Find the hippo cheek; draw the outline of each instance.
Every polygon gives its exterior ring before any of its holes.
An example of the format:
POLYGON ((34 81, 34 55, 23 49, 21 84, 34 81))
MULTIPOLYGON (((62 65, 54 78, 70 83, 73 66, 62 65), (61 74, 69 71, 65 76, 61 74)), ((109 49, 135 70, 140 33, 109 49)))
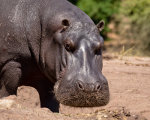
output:
POLYGON ((62 84, 64 83, 58 82, 57 82, 55 86, 54 92, 55 90, 56 99, 61 103, 65 105, 77 107, 95 107, 102 106, 106 105, 109 101, 109 89, 108 84, 103 84, 100 90, 96 91, 87 91, 78 89, 78 85, 62 84))

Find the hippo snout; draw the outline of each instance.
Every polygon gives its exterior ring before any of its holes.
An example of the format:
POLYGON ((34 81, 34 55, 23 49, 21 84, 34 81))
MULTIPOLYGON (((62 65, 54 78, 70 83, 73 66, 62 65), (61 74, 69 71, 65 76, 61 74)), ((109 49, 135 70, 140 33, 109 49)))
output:
POLYGON ((106 105, 109 101, 109 89, 107 80, 105 78, 102 80, 96 81, 87 79, 81 80, 78 79, 66 80, 62 82, 61 81, 56 83, 55 88, 55 93, 57 100, 61 103, 69 106, 80 107, 93 107, 106 105))

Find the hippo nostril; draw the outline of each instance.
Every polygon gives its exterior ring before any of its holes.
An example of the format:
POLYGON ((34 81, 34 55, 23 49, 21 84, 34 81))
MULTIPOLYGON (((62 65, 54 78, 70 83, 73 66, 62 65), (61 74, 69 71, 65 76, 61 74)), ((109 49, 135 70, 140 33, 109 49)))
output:
POLYGON ((84 89, 82 82, 78 81, 77 83, 77 87, 81 90, 85 90, 84 89))
POLYGON ((79 82, 79 88, 82 89, 83 87, 79 82))
POLYGON ((95 90, 97 91, 101 90, 102 87, 101 87, 100 83, 96 83, 95 90))
POLYGON ((101 87, 99 84, 97 87, 97 89, 98 91, 101 87))

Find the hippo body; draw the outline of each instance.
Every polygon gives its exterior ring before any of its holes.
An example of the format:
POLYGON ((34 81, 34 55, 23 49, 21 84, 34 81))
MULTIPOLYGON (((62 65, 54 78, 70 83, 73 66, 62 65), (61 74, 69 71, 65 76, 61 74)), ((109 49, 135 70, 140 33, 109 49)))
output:
POLYGON ((102 56, 101 49, 103 42, 103 40, 99 33, 98 29, 101 29, 103 24, 101 22, 97 27, 93 22, 85 13, 75 6, 65 0, 0 0, 0 70, 0 98, 17 93, 17 88, 23 85, 35 87, 40 95, 41 107, 47 107, 53 111, 58 111, 59 106, 59 102, 63 104, 78 107, 101 106, 107 104, 109 100, 109 93, 107 80, 105 78, 102 74, 102 56))

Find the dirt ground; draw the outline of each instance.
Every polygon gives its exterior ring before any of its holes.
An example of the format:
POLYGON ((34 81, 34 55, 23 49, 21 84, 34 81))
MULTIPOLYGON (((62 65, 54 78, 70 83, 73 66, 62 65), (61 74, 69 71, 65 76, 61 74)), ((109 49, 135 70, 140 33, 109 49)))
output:
POLYGON ((150 75, 150 58, 129 57, 128 57, 120 57, 119 59, 115 59, 105 60, 104 63, 104 67, 103 72, 107 78, 108 79, 110 88, 111 96, 110 102, 107 107, 110 108, 120 107, 124 107, 129 110, 133 113, 139 113, 144 116, 149 120, 150 120, 150 75))
POLYGON ((1 100, 0 101, 0 120, 150 120, 150 58, 131 57, 115 56, 104 54, 104 65, 103 72, 108 80, 110 89, 110 101, 108 105, 103 107, 91 108, 76 108, 60 105, 60 113, 54 113, 50 112, 47 108, 40 108, 39 99, 38 94, 34 88, 28 87, 23 86, 18 89, 18 96, 10 96, 1 100))

